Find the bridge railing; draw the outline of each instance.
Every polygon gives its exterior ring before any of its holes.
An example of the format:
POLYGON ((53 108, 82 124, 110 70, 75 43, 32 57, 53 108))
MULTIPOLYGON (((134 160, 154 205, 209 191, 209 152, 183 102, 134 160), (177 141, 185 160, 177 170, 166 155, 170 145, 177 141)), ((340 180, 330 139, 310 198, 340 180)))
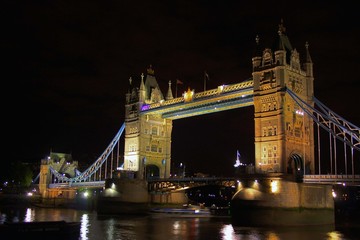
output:
POLYGON ((303 177, 303 181, 306 182, 340 182, 360 182, 360 175, 342 175, 344 174, 338 175, 340 174, 336 175, 325 174, 323 175, 304 175, 303 177))

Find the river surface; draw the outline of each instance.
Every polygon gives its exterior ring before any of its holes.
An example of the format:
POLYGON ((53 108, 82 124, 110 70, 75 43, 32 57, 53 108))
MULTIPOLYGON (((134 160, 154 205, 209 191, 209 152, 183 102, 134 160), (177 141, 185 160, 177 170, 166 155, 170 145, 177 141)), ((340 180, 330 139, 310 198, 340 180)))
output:
POLYGON ((281 227, 271 228, 246 227, 236 226, 233 225, 230 217, 212 217, 214 218, 202 217, 197 218, 191 217, 178 217, 159 215, 155 213, 151 215, 141 216, 126 215, 120 216, 102 215, 98 215, 96 211, 54 208, 22 207, 7 207, 5 208, 0 206, 0 225, 6 221, 10 222, 55 221, 65 220, 66 221, 81 221, 81 229, 79 239, 84 240, 160 240, 183 240, 188 239, 193 240, 208 239, 235 240, 255 240, 259 239, 278 240, 283 239, 298 240, 317 240, 324 239, 333 240, 346 239, 351 240, 356 239, 360 239, 359 229, 353 228, 349 229, 345 228, 338 229, 336 225, 332 226, 281 227))

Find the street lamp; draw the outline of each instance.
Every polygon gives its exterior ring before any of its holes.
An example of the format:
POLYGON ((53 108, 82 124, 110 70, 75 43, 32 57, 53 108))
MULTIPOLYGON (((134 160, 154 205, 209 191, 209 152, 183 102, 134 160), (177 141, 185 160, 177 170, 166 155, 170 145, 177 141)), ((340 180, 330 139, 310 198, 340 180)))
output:
POLYGON ((185 164, 181 163, 180 164, 180 168, 183 168, 183 172, 182 175, 184 179, 185 176, 185 168, 186 168, 185 164))

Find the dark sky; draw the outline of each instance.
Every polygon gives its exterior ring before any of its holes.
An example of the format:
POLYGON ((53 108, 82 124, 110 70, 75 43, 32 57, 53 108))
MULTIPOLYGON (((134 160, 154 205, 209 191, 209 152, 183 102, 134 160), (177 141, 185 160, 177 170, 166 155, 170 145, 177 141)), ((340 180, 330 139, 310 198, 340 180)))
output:
MULTIPOLYGON (((164 95, 169 81, 179 79, 185 83, 179 86, 179 94, 190 87, 198 92, 203 91, 203 74, 205 69, 211 78, 207 83, 207 89, 215 88, 219 85, 237 83, 251 77, 251 60, 256 35, 260 36, 261 43, 270 47, 282 18, 292 46, 298 50, 300 57, 304 56, 305 42, 309 41, 311 57, 314 63, 315 87, 315 96, 327 106, 354 124, 360 125, 359 99, 360 83, 360 28, 359 13, 355 3, 344 5, 337 1, 276 1, 275 5, 270 1, 90 1, 14 1, 6 0, 1 9, 2 23, 1 52, 3 63, 3 124, 5 147, 2 161, 20 160, 39 163, 50 151, 71 153, 76 161, 92 163, 108 145, 124 121, 124 102, 130 76, 138 83, 141 75, 151 63, 164 95)), ((236 110, 173 121, 172 162, 184 162, 191 171, 222 175, 232 174, 237 149, 241 152, 244 162, 254 162, 254 133, 253 106, 236 110)))

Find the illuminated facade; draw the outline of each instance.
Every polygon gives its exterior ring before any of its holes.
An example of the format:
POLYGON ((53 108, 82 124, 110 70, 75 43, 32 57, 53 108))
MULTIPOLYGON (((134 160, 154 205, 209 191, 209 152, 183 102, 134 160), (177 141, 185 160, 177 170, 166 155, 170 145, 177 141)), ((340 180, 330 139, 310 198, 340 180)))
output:
POLYGON ((260 48, 259 38, 256 39, 257 45, 257 51, 252 59, 252 79, 235 84, 218 86, 218 88, 198 93, 189 89, 180 98, 173 98, 170 81, 166 98, 161 92, 151 67, 147 71, 146 79, 142 74, 140 86, 133 87, 130 78, 130 89, 126 96, 124 166, 124 170, 136 172, 136 178, 143 179, 147 176, 166 178, 170 176, 171 154, 171 143, 172 121, 178 119, 254 105, 255 137, 255 172, 260 173, 269 173, 273 172, 290 174, 300 179, 304 173, 309 175, 314 169, 314 145, 313 122, 311 118, 303 113, 301 109, 286 92, 287 87, 309 105, 313 106, 313 64, 306 43, 306 55, 302 65, 297 49, 293 49, 285 33, 285 28, 281 22, 278 32, 278 38, 275 45, 271 48, 260 48))
MULTIPOLYGON (((143 179, 147 176, 152 176, 164 178, 168 178, 170 173, 171 153, 171 142, 172 120, 162 118, 161 114, 152 114, 150 115, 140 114, 141 110, 148 105, 154 103, 159 103, 165 100, 154 75, 154 70, 150 67, 147 71, 146 79, 144 75, 141 76, 140 88, 132 87, 132 81, 130 78, 130 91, 126 94, 125 117, 125 124, 126 122, 125 133, 124 160, 124 171, 132 171, 136 173, 136 178, 143 179)), ((168 100, 173 98, 171 90, 171 83, 169 83, 169 90, 166 99, 168 100)))
POLYGON ((304 171, 308 174, 314 170, 314 146, 313 123, 311 118, 305 114, 285 91, 288 88, 295 93, 303 100, 312 106, 314 105, 312 100, 313 94, 313 64, 308 49, 308 44, 306 44, 306 52, 305 61, 301 66, 300 56, 296 49, 293 49, 285 33, 285 29, 282 23, 279 26, 277 43, 273 49, 268 48, 260 49, 259 38, 256 39, 258 51, 252 59, 254 88, 254 98, 255 142, 255 156, 256 172, 262 173, 273 172, 279 172, 292 174, 300 178, 304 171))

